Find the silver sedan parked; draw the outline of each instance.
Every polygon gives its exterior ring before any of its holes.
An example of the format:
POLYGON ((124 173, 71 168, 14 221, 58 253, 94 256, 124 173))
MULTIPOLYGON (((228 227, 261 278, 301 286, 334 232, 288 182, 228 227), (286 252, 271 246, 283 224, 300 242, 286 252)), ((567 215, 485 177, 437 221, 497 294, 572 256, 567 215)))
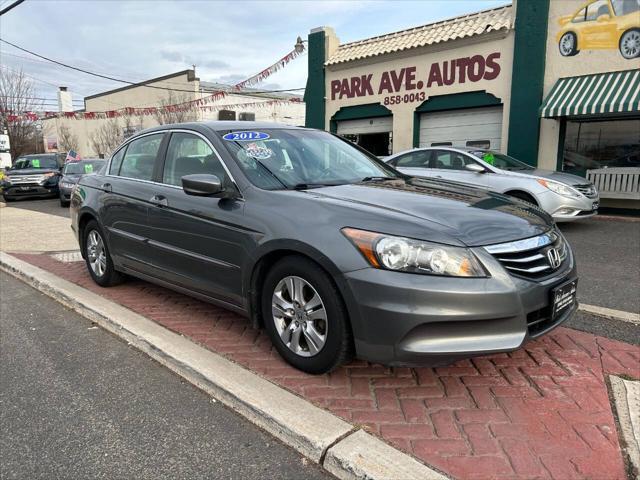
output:
POLYGON ((495 151, 473 148, 431 147, 406 151, 387 157, 384 161, 407 175, 446 179, 482 187, 493 191, 510 195, 537 205, 550 214, 556 222, 569 221, 596 215, 599 204, 599 195, 593 184, 581 177, 561 172, 538 169, 513 158, 495 151))

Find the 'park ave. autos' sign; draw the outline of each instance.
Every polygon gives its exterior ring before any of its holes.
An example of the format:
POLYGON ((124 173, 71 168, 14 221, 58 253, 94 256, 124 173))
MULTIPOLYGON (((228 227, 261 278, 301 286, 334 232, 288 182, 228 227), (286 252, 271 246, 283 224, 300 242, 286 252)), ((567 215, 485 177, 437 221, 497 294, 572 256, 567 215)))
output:
POLYGON ((469 82, 477 82, 481 80, 492 80, 498 77, 501 70, 498 61, 501 53, 495 52, 485 56, 479 55, 432 63, 426 72, 425 78, 420 78, 417 72, 417 67, 411 66, 383 72, 379 79, 373 80, 374 75, 371 73, 353 77, 333 80, 330 85, 331 91, 331 100, 378 95, 386 95, 383 101, 384 105, 422 101, 426 99, 425 89, 469 82), (395 95, 403 91, 404 95, 395 95))

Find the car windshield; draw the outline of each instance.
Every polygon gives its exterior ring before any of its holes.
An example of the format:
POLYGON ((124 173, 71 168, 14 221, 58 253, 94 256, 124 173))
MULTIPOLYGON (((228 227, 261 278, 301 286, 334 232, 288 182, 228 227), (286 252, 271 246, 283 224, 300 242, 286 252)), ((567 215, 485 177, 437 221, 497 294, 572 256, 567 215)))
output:
POLYGON ((262 189, 301 189, 332 185, 338 185, 400 177, 401 175, 372 155, 357 148, 347 141, 323 131, 287 129, 262 129, 258 132, 221 132, 225 146, 252 183, 262 189), (246 140, 241 138, 240 133, 246 137, 259 139, 246 140))
POLYGON ((640 11, 640 1, 636 0, 612 0, 612 5, 616 16, 628 15, 635 12, 640 11))
POLYGON ((533 170, 533 167, 512 157, 494 151, 484 150, 477 151, 470 151, 471 154, 489 164, 499 169, 512 171, 517 170, 533 170))
POLYGON ((21 157, 17 159, 13 166, 14 170, 31 168, 38 169, 57 169, 58 167, 55 157, 47 156, 43 156, 39 157, 33 156, 35 157, 21 157))
POLYGON ((95 173, 103 166, 105 162, 97 160, 95 161, 90 161, 72 162, 65 164, 63 171, 64 174, 90 174, 95 173))

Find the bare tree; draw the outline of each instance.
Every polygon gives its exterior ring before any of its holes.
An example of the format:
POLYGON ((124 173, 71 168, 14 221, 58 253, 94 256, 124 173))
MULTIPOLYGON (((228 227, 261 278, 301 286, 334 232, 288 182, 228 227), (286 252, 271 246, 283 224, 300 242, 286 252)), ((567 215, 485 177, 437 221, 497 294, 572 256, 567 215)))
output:
POLYGON ((63 125, 58 128, 57 137, 58 151, 65 152, 72 150, 77 151, 79 144, 78 138, 71 130, 68 126, 63 125))
POLYGON ((26 77, 22 70, 16 71, 5 68, 0 68, 0 132, 6 130, 10 141, 10 150, 13 161, 24 153, 38 153, 42 147, 42 129, 39 120, 31 120, 22 113, 40 110, 42 106, 42 101, 37 99, 33 81, 26 77))
POLYGON ((117 119, 111 119, 107 121, 89 136, 89 140, 94 151, 100 158, 104 158, 112 153, 115 149, 123 140, 123 131, 117 119))
POLYGON ((197 120, 197 112, 192 110, 174 111, 168 111, 165 107, 172 105, 184 103, 194 99, 182 94, 181 96, 175 95, 170 91, 166 97, 160 100, 160 106, 155 114, 156 121, 161 125, 165 124, 189 122, 197 120))

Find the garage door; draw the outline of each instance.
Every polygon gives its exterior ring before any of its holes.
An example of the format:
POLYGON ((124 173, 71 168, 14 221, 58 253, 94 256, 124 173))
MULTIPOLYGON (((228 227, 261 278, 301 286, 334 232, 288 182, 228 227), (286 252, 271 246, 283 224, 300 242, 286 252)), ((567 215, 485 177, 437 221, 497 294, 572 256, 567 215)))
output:
POLYGON ((377 133, 392 132, 392 116, 387 117, 383 117, 360 119, 339 121, 337 125, 337 133, 340 135, 377 133))
POLYGON ((459 147, 470 146, 484 148, 500 149, 502 125, 502 106, 425 113, 421 115, 420 124, 420 147, 444 145, 459 147))

